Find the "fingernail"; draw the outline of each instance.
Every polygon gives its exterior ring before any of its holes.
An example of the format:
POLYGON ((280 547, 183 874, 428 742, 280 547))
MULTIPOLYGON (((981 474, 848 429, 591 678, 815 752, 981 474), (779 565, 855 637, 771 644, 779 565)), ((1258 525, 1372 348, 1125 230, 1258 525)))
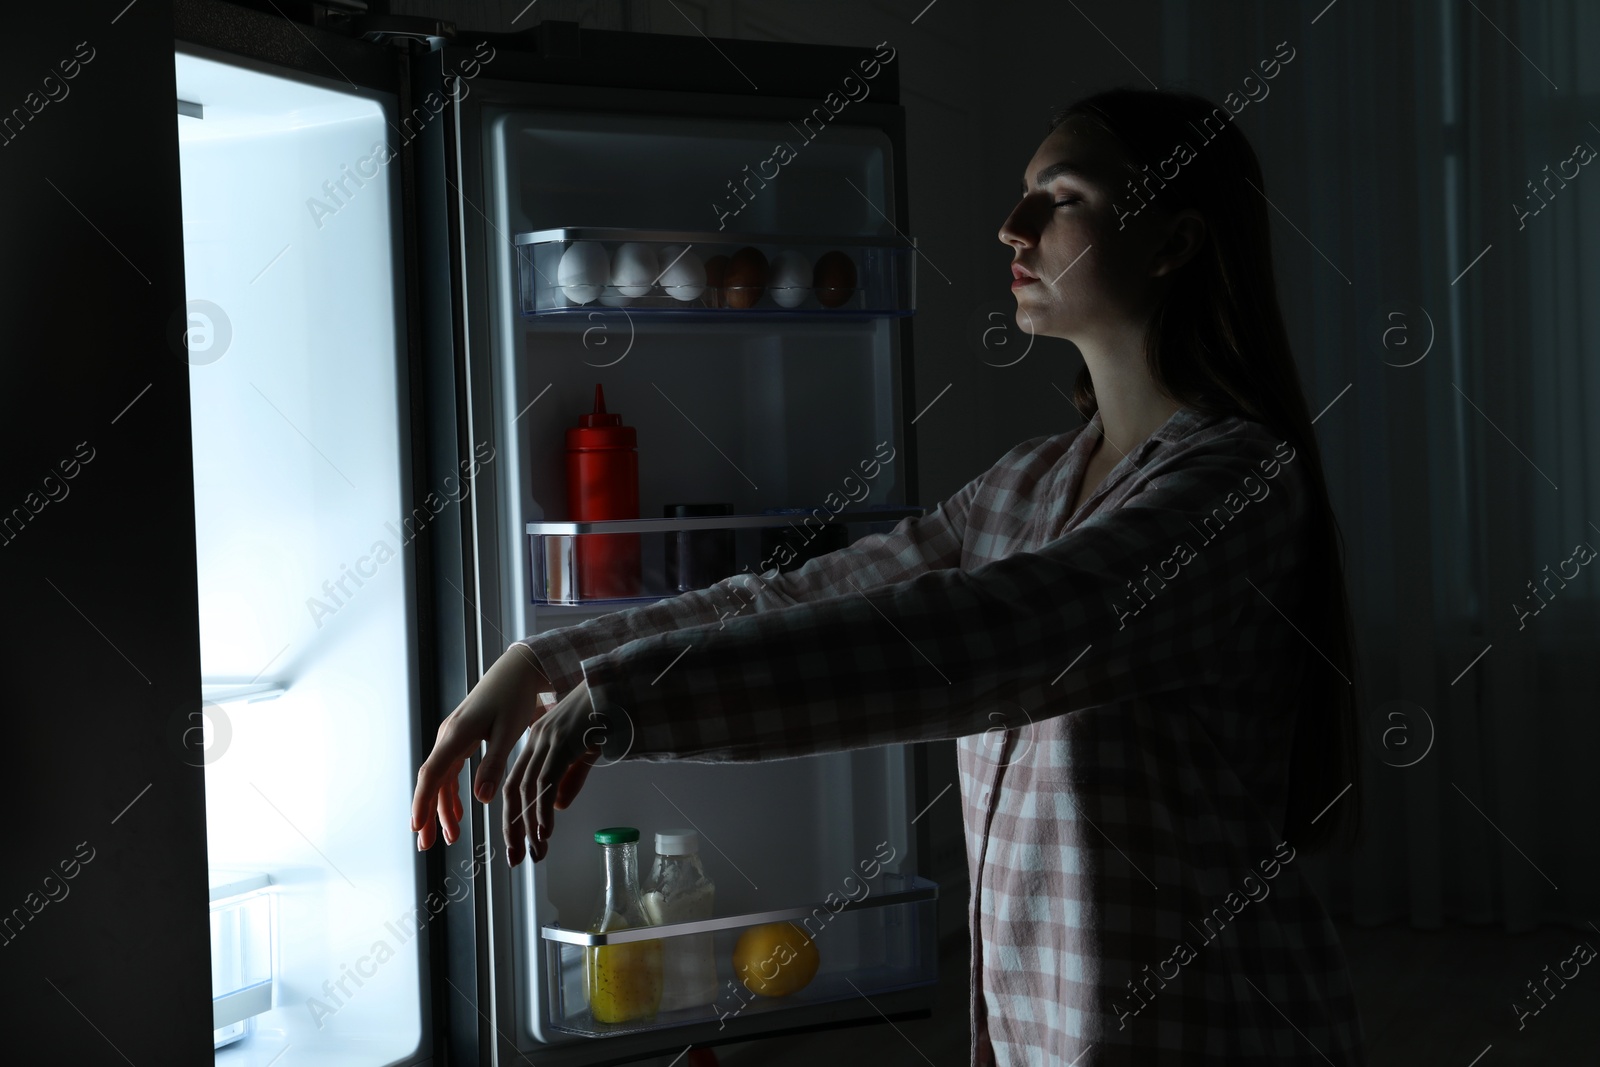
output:
POLYGON ((418 852, 423 851, 422 836, 418 831, 416 839, 416 845, 418 852))

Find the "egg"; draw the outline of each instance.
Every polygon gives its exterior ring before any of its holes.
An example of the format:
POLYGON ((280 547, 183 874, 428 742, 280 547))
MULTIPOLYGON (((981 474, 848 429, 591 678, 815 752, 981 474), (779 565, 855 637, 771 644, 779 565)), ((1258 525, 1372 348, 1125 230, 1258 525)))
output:
POLYGON ((603 287, 599 300, 602 305, 610 307, 624 307, 633 303, 634 298, 624 293, 616 285, 608 285, 603 287))
POLYGON ((760 300, 767 283, 768 273, 768 261, 760 250, 752 246, 746 246, 735 253, 730 262, 725 285, 726 300, 729 307, 744 309, 752 307, 760 300))
POLYGON ((618 248, 612 263, 610 279, 622 296, 631 297, 641 297, 649 293, 660 271, 655 250, 652 245, 631 242, 623 244, 618 248))
POLYGON ((698 256, 685 246, 669 245, 662 249, 659 259, 662 270, 660 280, 665 291, 676 300, 685 302, 697 299, 704 293, 707 286, 707 269, 698 256))
POLYGON ((829 308, 841 307, 854 295, 857 283, 857 274, 855 264, 847 254, 837 250, 833 250, 826 253, 817 260, 813 276, 813 281, 819 302, 829 308))
POLYGON ((571 244, 563 254, 558 264, 557 281, 565 296, 574 303, 585 304, 597 299, 610 276, 609 258, 603 244, 591 241, 579 241, 571 244))
POLYGON ((730 263, 729 257, 722 255, 716 255, 707 259, 704 264, 706 278, 708 302, 710 306, 719 308, 727 306, 725 296, 725 286, 730 263))
POLYGON ((787 250, 777 255, 772 267, 770 286, 774 300, 783 308, 795 308, 805 301, 811 290, 813 275, 811 263, 803 254, 794 250, 787 250))

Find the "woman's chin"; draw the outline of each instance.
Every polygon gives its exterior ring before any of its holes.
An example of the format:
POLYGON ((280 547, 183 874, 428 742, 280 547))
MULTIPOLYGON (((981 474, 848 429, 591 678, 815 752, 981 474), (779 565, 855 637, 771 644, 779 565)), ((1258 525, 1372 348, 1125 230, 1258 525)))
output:
POLYGON ((1047 335, 1051 333, 1048 322, 1042 312, 1030 311, 1026 304, 1019 301, 1015 316, 1015 322, 1019 330, 1029 335, 1047 335))

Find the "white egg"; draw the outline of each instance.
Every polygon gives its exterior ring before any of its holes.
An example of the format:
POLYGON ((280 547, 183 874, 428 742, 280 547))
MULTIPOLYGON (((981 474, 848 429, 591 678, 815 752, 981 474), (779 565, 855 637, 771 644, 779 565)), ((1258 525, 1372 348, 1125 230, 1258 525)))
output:
POLYGON ((776 302, 782 307, 791 308, 799 306, 811 292, 812 268, 808 259, 798 251, 786 250, 778 255, 774 261, 769 277, 768 288, 776 302))
POLYGON ((707 278, 703 262, 693 251, 679 245, 669 245, 661 250, 659 261, 663 269, 661 282, 666 292, 679 301, 691 301, 701 296, 705 292, 707 278))
POLYGON ((640 297, 649 293, 660 271, 654 247, 650 245, 639 243, 625 243, 618 248, 612 264, 611 282, 624 297, 640 297))
POLYGON ((610 272, 609 258, 603 245, 592 241, 579 241, 571 244, 563 254, 558 266, 557 281, 565 296, 575 303, 584 304, 595 300, 608 280, 610 272))

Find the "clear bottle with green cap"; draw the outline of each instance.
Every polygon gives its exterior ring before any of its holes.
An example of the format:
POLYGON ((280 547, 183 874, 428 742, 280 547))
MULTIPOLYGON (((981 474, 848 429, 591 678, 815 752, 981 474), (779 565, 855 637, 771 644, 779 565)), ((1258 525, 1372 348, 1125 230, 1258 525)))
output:
MULTIPOLYGON (((658 1013, 663 992, 662 941, 655 939, 610 945, 590 946, 586 949, 586 986, 591 1013, 597 1022, 610 1023, 649 1021, 658 1013)), ((595 831, 595 841, 602 846, 605 881, 597 901, 591 933, 618 931, 653 925, 641 904, 637 854, 638 830, 630 827, 613 827, 595 831)))

